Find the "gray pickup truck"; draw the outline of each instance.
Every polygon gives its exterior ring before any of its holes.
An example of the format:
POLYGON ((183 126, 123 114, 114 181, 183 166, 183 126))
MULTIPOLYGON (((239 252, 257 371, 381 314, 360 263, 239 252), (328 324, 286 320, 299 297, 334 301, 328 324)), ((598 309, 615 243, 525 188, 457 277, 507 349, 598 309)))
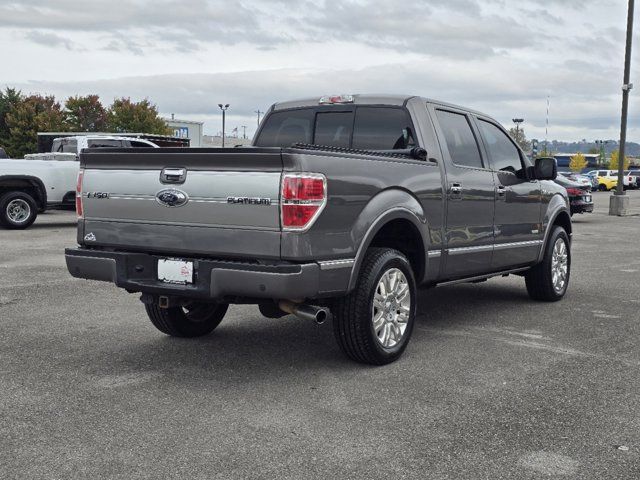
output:
POLYGON ((225 149, 105 149, 82 152, 78 187, 78 247, 65 250, 68 269, 73 276, 110 282, 140 296, 151 322, 165 334, 190 338, 210 333, 223 319, 229 304, 258 304, 263 315, 274 319, 289 313, 321 323, 331 316, 337 343, 350 358, 364 363, 385 364, 397 359, 407 346, 416 319, 417 288, 462 282, 479 282, 495 275, 522 274, 529 294, 534 300, 555 301, 563 298, 569 282, 572 227, 566 191, 550 181, 557 175, 554 159, 538 159, 533 166, 503 128, 492 118, 471 110, 415 96, 354 95, 327 97, 273 104, 249 148, 225 149))

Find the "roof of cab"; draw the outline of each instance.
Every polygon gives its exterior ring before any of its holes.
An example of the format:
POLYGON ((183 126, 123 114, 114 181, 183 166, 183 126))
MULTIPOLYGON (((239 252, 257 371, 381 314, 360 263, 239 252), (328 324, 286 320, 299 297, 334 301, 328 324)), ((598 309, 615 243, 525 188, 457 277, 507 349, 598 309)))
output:
MULTIPOLYGON (((426 102, 457 109, 483 116, 488 117, 488 115, 473 110, 468 108, 436 100, 414 95, 369 94, 353 94, 354 101, 351 103, 346 103, 345 105, 353 104, 358 105, 382 105, 403 106, 409 100, 413 98, 419 98, 426 102)), ((307 98, 294 100, 275 103, 272 107, 274 111, 288 109, 320 106, 320 100, 321 96, 307 98)))

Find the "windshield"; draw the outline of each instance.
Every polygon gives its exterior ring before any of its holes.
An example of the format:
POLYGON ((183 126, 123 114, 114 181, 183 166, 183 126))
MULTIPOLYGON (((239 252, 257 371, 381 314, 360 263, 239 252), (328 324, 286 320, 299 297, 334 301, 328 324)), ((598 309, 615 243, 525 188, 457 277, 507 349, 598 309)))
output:
POLYGON ((405 109, 397 107, 378 107, 361 106, 350 108, 339 108, 314 107, 274 112, 268 116, 255 143, 258 147, 288 147, 296 143, 303 143, 327 146, 334 146, 370 150, 382 150, 405 149, 416 145, 411 121, 408 113, 405 109))

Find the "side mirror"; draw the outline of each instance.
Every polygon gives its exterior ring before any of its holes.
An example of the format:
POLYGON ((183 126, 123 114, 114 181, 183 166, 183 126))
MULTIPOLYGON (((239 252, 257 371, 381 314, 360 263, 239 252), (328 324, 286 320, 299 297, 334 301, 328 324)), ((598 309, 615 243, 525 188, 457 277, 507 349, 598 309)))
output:
POLYGON ((534 174, 535 172, 535 178, 539 180, 554 180, 557 176, 557 164, 555 158, 539 158, 535 160, 534 174))

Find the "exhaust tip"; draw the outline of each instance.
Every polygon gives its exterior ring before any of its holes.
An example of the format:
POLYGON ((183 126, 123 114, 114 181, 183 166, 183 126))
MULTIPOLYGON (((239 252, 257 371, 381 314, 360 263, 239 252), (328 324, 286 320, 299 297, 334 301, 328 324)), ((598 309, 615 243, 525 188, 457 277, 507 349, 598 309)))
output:
POLYGON ((326 320, 328 316, 327 311, 324 309, 319 309, 316 314, 315 318, 315 322, 320 325, 324 323, 326 320))

